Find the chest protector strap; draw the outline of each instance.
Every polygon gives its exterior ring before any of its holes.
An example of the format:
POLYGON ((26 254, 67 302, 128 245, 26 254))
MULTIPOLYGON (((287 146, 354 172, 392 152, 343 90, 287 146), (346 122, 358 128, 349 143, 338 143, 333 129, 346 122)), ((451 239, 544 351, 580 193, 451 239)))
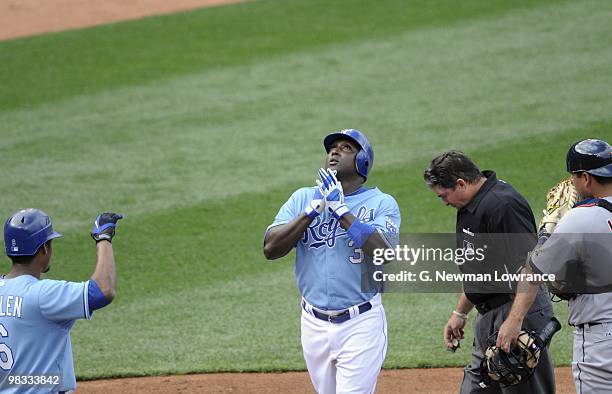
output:
POLYGON ((581 201, 575 204, 574 207, 596 206, 602 207, 603 208, 611 212, 612 214, 612 203, 605 199, 593 198, 581 201))

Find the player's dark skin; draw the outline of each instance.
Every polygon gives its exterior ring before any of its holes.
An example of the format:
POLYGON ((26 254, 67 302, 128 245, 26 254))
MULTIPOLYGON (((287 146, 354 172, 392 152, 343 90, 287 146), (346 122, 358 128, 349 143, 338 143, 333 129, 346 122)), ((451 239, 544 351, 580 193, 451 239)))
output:
MULTIPOLYGON (((356 172, 355 157, 359 150, 359 146, 350 139, 338 138, 331 146, 325 161, 326 167, 337 172, 336 176, 341 183, 345 196, 357 191, 364 184, 365 179, 356 172)), ((268 260, 278 259, 288 254, 301 238, 312 221, 306 214, 302 213, 291 222, 273 227, 267 232, 264 242, 264 254, 268 260)), ((374 249, 384 249, 388 247, 378 232, 374 232, 362 246, 362 250, 372 257, 374 249)), ((343 229, 347 230, 357 218, 350 212, 341 217, 340 225, 343 229)))

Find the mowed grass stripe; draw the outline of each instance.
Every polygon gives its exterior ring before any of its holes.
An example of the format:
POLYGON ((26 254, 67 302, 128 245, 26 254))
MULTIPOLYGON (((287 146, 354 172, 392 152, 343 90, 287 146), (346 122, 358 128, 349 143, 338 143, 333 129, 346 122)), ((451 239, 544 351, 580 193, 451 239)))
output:
POLYGON ((0 179, 0 187, 12 190, 0 204, 7 213, 23 206, 38 206, 53 213, 59 226, 66 231, 84 227, 98 209, 122 210, 130 218, 250 192, 259 192, 293 183, 310 183, 321 160, 321 137, 328 131, 349 126, 362 128, 375 143, 377 169, 428 157, 450 145, 465 149, 506 143, 512 139, 538 134, 551 134, 568 127, 586 125, 609 118, 610 95, 608 66, 612 60, 606 14, 595 8, 601 2, 593 1, 519 10, 496 18, 442 27, 427 27, 381 39, 376 37, 263 60, 255 64, 180 76, 151 86, 124 87, 24 110, 14 110, 0 114, 4 138, 0 143, 0 166, 11 169, 11 175, 0 179), (39 178, 45 179, 45 190, 41 190, 39 178))
MULTIPOLYGON (((291 187, 229 198, 221 202, 211 202, 170 212, 163 212, 122 227, 115 243, 119 268, 119 296, 112 306, 97 313, 93 322, 77 322, 73 337, 78 375, 83 378, 193 372, 297 370, 304 368, 299 339, 299 297, 293 279, 293 254, 274 262, 265 262, 262 253, 262 234, 277 210, 297 185, 291 187), (105 351, 107 343, 113 343, 113 351, 105 351)), ((389 321, 390 343, 386 367, 459 366, 469 361, 469 333, 461 352, 452 356, 444 350, 440 338, 440 331, 457 297, 451 294, 391 294, 384 297, 389 321)), ((570 143, 585 136, 600 136, 602 131, 610 130, 612 122, 559 132, 553 140, 545 135, 527 137, 502 146, 481 148, 467 151, 484 168, 492 168, 528 197, 536 214, 543 207, 546 189, 564 175, 563 157, 570 143)), ((418 160, 395 168, 375 169, 369 182, 396 197, 403 215, 402 232, 453 232, 455 211, 442 205, 423 184, 422 172, 428 161, 418 160)), ((57 256, 70 256, 70 250, 85 260, 92 255, 92 245, 86 243, 84 233, 81 237, 70 236, 56 242, 57 256)), ((571 352, 571 330, 566 326, 556 337, 552 347, 557 364, 568 364, 571 352)), ((58 257, 52 272, 61 277, 83 278, 90 269, 88 264, 62 263, 58 257)), ((557 308, 559 319, 566 322, 566 305, 561 303, 557 308)))
POLYGON ((23 107, 125 86, 136 86, 203 70, 253 63, 272 56, 311 50, 321 46, 376 37, 391 37, 397 34, 425 26, 450 24, 476 18, 492 18, 509 11, 560 2, 552 0, 540 0, 536 3, 526 0, 509 2, 480 0, 460 3, 450 0, 414 0, 409 3, 395 0, 382 0, 374 2, 363 0, 323 1, 279 1, 265 0, 199 10, 160 17, 154 17, 86 29, 0 42, 0 110, 23 107))

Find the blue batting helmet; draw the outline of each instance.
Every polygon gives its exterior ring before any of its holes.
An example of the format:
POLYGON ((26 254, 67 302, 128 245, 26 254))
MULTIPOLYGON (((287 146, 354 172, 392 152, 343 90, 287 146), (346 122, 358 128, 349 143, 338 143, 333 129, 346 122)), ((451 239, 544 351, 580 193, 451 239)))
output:
POLYGON ((10 216, 6 221, 4 225, 4 236, 6 252, 7 256, 30 256, 35 255, 41 245, 50 240, 61 236, 61 234, 53 230, 51 219, 48 214, 38 209, 28 208, 17 212, 10 216))
POLYGON ((373 165, 374 157, 373 150, 365 134, 355 129, 347 129, 332 133, 326 136, 323 143, 326 150, 329 154, 333 142, 339 138, 347 138, 355 142, 360 148, 359 152, 357 153, 355 162, 357 173, 367 179, 367 177, 373 165))
POLYGON ((570 148, 567 154, 567 171, 571 173, 578 172, 586 172, 596 176, 607 177, 612 177, 612 146, 605 141, 597 139, 586 139, 577 142, 570 148))

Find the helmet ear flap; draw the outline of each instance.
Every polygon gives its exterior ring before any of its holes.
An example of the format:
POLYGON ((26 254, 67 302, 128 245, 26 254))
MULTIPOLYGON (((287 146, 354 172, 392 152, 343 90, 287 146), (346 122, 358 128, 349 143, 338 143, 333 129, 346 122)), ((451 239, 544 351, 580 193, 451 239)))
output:
POLYGON ((368 177, 368 173, 370 172, 370 168, 372 168, 372 162, 370 157, 364 149, 360 149, 355 156, 355 166, 357 169, 357 173, 363 177, 367 179, 368 177))
POLYGON ((356 169, 358 174, 366 178, 371 164, 367 154, 366 153, 363 149, 360 149, 355 158, 355 163, 356 169))

